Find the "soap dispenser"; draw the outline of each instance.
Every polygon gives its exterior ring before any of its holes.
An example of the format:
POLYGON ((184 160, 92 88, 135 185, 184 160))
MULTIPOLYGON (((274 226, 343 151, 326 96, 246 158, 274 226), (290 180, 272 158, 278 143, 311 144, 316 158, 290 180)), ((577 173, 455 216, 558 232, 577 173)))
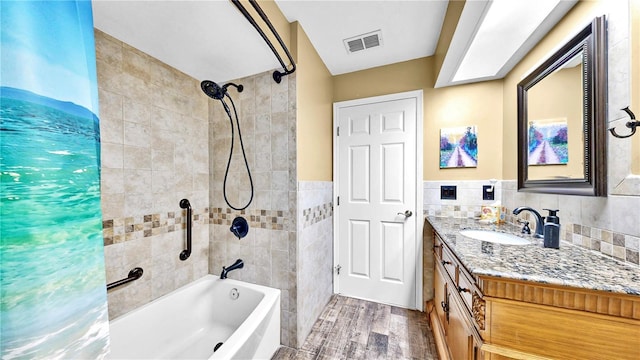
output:
POLYGON ((559 218, 556 214, 560 210, 543 209, 549 212, 548 216, 546 217, 546 221, 544 225, 544 248, 553 248, 558 249, 560 241, 560 222, 559 218))

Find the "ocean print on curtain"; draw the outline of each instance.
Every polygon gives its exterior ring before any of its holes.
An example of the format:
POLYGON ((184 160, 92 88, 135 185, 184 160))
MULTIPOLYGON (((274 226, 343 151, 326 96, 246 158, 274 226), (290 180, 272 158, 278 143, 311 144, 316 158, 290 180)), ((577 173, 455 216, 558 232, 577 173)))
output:
POLYGON ((94 359, 104 357, 108 350, 109 340, 100 197, 100 145, 97 84, 91 1, 1 1, 0 143, 0 296, 1 358, 94 359))

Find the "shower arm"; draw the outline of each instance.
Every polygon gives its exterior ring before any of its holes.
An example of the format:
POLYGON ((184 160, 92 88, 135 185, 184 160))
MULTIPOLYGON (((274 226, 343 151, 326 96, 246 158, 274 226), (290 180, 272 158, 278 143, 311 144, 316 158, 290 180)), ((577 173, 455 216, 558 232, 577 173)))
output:
POLYGON ((267 44, 283 68, 284 72, 281 72, 277 70, 273 72, 273 78, 276 83, 280 83, 283 76, 293 73, 296 69, 295 63, 288 49, 268 18, 267 16, 255 0, 249 0, 249 2, 265 23, 276 38, 278 42, 286 54, 291 65, 291 69, 289 70, 275 48, 272 42, 268 39, 266 35, 246 9, 240 2, 240 0, 231 0, 231 1, 256 30, 267 44))

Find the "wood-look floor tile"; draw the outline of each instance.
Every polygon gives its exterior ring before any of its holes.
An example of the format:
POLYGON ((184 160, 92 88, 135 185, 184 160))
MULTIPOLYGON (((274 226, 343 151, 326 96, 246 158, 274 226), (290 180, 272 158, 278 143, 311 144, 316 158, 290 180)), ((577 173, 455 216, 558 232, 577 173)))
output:
POLYGON ((367 359, 384 359, 387 357, 388 343, 388 335, 379 334, 374 332, 370 332, 369 335, 366 350, 366 355, 367 359))
POLYGON ((295 359, 298 352, 296 349, 290 348, 285 346, 281 346, 277 351, 272 358, 272 359, 285 360, 293 360, 295 359))
POLYGON ((395 314, 391 314, 390 319, 389 344, 389 352, 403 358, 410 357, 409 344, 409 335, 407 322, 407 318, 403 316, 395 314))
POLYGON ((361 344, 356 342, 350 342, 348 347, 346 350, 346 359, 366 359, 366 345, 361 344))
POLYGON ((351 331, 351 341, 357 342, 361 344, 368 344, 369 334, 371 330, 371 326, 376 307, 376 304, 371 302, 361 302, 357 308, 354 320, 350 329, 351 331))
POLYGON ((372 322, 371 331, 374 332, 385 335, 389 335, 390 320, 391 310, 391 306, 386 305, 382 304, 376 304, 376 307, 372 322))
POLYGON ((317 354, 330 336, 335 324, 331 321, 318 319, 312 328, 310 333, 300 349, 306 351, 317 354))
POLYGON ((341 359, 358 360, 381 359, 398 360, 421 359, 438 359, 433 338, 426 314, 417 311, 340 296, 335 294, 322 312, 300 350, 282 347, 273 355, 272 360, 332 360, 341 359))
POLYGON ((295 360, 313 360, 317 359, 317 354, 305 351, 298 351, 298 352, 295 357, 295 360))
POLYGON ((330 336, 326 340, 324 346, 333 349, 345 349, 351 337, 351 329, 353 318, 356 313, 355 307, 347 303, 343 305, 338 315, 333 327, 330 332, 330 336))

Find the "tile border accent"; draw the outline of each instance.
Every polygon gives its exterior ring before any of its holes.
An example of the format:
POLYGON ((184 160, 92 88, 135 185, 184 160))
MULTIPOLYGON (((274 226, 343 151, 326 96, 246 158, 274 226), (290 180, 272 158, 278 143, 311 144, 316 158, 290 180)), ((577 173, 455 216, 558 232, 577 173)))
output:
MULTIPOLYGON (((624 262, 636 265, 640 265, 639 247, 640 242, 640 238, 630 235, 609 230, 577 224, 567 223, 561 223, 561 239, 581 247, 597 252, 624 262)), ((507 222, 515 225, 520 226, 517 222, 518 217, 513 215, 508 208, 507 217, 507 222)), ((531 223, 536 222, 532 215, 527 212, 520 216, 531 223)))
MULTIPOLYGON (((103 232, 104 246, 107 246, 128 241, 176 231, 183 231, 186 227, 186 211, 173 212, 159 213, 103 220, 102 224, 103 232)), ((194 208, 193 224, 205 225, 209 224, 226 225, 230 226, 233 219, 237 216, 245 216, 251 227, 274 230, 286 230, 286 222, 289 211, 260 209, 236 211, 229 208, 206 208, 201 211, 194 208)))
POLYGON ((333 202, 329 202, 324 204, 305 209, 302 210, 303 218, 303 229, 308 227, 319 222, 333 217, 333 202))
POLYGON ((230 208, 211 208, 209 215, 209 223, 217 225, 230 225, 236 216, 242 216, 246 218, 250 226, 250 227, 274 230, 287 230, 287 222, 289 211, 260 209, 244 210, 237 211, 230 208))
MULTIPOLYGON (((185 229, 186 223, 185 211, 177 212, 171 212, 150 214, 103 220, 103 230, 104 246, 111 245, 137 239, 144 238, 185 229)), ((208 223, 206 215, 210 211, 206 207, 203 212, 194 209, 193 222, 196 224, 204 224, 208 223)))
POLYGON ((423 212, 425 216, 449 217, 460 218, 470 218, 479 217, 481 213, 481 206, 477 205, 425 205, 423 212))
POLYGON ((631 264, 640 265, 639 246, 640 238, 630 235, 578 224, 568 224, 562 224, 564 229, 561 238, 576 245, 599 252, 603 254, 631 264))

